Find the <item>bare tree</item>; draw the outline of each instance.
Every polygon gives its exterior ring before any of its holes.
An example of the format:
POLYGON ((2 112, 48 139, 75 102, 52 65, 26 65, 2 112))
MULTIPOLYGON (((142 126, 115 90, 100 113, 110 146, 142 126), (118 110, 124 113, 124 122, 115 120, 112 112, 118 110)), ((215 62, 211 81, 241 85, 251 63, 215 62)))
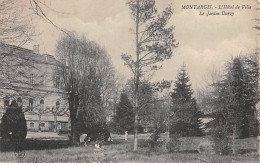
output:
POLYGON ((30 18, 29 16, 24 16, 20 13, 22 13, 22 6, 18 1, 14 0, 4 0, 0 2, 0 16, 1 14, 0 21, 0 42, 16 44, 16 45, 21 46, 28 42, 34 34, 34 27, 30 24, 28 23, 30 18))
POLYGON ((157 14, 157 10, 155 4, 155 0, 129 0, 127 3, 130 9, 132 17, 135 23, 136 54, 134 59, 132 55, 124 54, 122 55, 122 59, 124 60, 126 65, 130 68, 134 75, 134 83, 135 87, 134 94, 135 104, 134 108, 135 114, 135 120, 134 151, 137 151, 137 141, 138 113, 139 109, 138 98, 138 93, 140 78, 142 76, 146 73, 159 69, 158 63, 163 61, 172 57, 172 49, 178 46, 174 38, 173 31, 173 26, 167 27, 167 23, 168 23, 171 17, 172 13, 172 7, 167 7, 161 14, 157 14))
POLYGON ((66 92, 68 97, 70 116, 71 121, 72 139, 72 143, 76 144, 83 125, 86 125, 84 127, 88 127, 94 124, 104 121, 104 115, 102 101, 102 91, 104 99, 103 102, 106 102, 106 97, 109 96, 109 92, 101 90, 106 88, 109 89, 109 82, 104 82, 109 79, 109 75, 106 73, 108 69, 103 66, 110 62, 105 60, 107 55, 103 49, 96 43, 92 41, 88 41, 85 37, 80 38, 71 32, 70 36, 65 35, 60 39, 58 43, 56 52, 59 59, 62 64, 61 68, 57 68, 57 74, 61 76, 61 80, 63 84, 63 87, 66 92), (83 120, 83 124, 81 120, 83 120))

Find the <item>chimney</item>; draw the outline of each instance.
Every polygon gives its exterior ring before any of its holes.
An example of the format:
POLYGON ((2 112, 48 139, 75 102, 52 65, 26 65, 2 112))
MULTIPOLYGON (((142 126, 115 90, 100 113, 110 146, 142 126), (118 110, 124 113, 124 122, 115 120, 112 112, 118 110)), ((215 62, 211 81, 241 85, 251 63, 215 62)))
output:
POLYGON ((39 45, 34 45, 33 48, 33 52, 37 54, 39 54, 39 45))

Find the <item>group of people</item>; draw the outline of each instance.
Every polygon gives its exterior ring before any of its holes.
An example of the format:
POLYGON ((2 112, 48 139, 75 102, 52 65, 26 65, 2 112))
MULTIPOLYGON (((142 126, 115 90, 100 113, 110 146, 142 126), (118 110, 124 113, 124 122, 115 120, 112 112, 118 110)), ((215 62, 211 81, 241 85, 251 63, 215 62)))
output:
POLYGON ((79 140, 81 145, 88 146, 88 144, 92 141, 96 142, 95 143, 95 148, 99 148, 102 147, 103 143, 104 142, 108 141, 111 142, 113 141, 111 136, 109 135, 108 139, 106 140, 104 136, 104 134, 100 133, 98 133, 98 137, 95 139, 92 138, 92 140, 90 134, 88 137, 88 134, 84 133, 85 134, 81 134, 79 140))

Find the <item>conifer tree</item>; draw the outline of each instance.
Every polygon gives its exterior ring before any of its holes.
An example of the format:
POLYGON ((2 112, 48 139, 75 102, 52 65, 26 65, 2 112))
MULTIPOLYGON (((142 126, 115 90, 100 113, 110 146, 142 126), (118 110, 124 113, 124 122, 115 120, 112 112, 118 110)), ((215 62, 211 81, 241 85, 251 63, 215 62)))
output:
POLYGON ((248 119, 249 124, 248 128, 249 126, 248 133, 249 131, 249 136, 257 136, 258 134, 258 123, 256 115, 257 109, 256 110, 256 105, 259 100, 259 55, 256 53, 252 55, 252 56, 244 58, 244 66, 245 74, 244 78, 245 88, 245 94, 246 98, 245 103, 246 115, 248 119))
POLYGON ((233 61, 233 64, 231 70, 231 78, 232 76, 231 84, 232 100, 232 106, 231 106, 234 111, 232 118, 236 117, 235 122, 236 120, 236 128, 239 129, 238 132, 239 135, 243 137, 248 137, 249 133, 248 132, 248 121, 245 115, 246 115, 245 104, 245 91, 243 75, 243 67, 240 59, 239 58, 235 58, 233 61))
MULTIPOLYGON (((174 119, 172 119, 176 124, 173 124, 171 128, 175 128, 175 126, 174 125, 178 124, 184 127, 182 128, 184 129, 179 129, 187 132, 182 132, 181 136, 199 136, 203 135, 203 132, 201 128, 202 123, 200 119, 201 118, 201 114, 198 110, 196 99, 191 95, 193 95, 193 91, 191 88, 191 84, 189 83, 190 79, 186 70, 186 66, 184 65, 183 65, 177 77, 173 91, 171 94, 172 100, 172 110, 174 113, 174 119)), ((172 133, 176 131, 171 130, 171 134, 172 133)))
POLYGON ((220 121, 219 117, 220 113, 224 123, 220 124, 213 122, 211 128, 213 129, 218 126, 223 125, 227 130, 233 134, 233 140, 236 137, 245 138, 254 135, 255 137, 258 133, 258 123, 256 117, 256 104, 259 100, 258 95, 259 81, 259 69, 258 58, 253 56, 249 57, 237 57, 227 63, 227 73, 222 80, 217 82, 212 85, 214 90, 212 94, 213 96, 210 102, 214 111, 213 116, 215 122, 220 121))
POLYGON ((120 132, 118 133, 124 133, 125 131, 132 132, 134 128, 134 116, 133 107, 130 102, 126 93, 123 92, 120 97, 120 101, 116 109, 116 114, 114 118, 114 123, 118 128, 116 129, 120 132))

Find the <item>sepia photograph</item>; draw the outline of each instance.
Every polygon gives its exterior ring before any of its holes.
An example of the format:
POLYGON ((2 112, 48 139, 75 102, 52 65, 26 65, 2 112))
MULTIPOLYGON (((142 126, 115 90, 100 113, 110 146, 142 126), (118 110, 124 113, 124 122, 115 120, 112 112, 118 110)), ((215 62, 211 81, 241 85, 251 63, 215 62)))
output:
POLYGON ((0 0, 0 163, 204 163, 260 163, 260 82, 259 78, 260 48, 260 0, 0 0))

